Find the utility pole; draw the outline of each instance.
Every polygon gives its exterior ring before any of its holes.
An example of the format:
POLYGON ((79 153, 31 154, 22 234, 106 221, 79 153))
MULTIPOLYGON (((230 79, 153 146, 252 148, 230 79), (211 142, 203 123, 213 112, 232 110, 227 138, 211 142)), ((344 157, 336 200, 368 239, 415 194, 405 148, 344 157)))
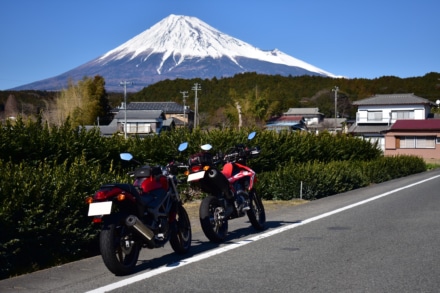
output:
POLYGON ((122 81, 124 82, 120 82, 120 86, 124 86, 124 111, 125 111, 124 115, 125 119, 124 124, 124 137, 126 140, 127 136, 127 100, 127 95, 126 90, 127 86, 132 85, 133 85, 133 82, 132 82, 122 81))
POLYGON ((337 130, 336 132, 337 126, 337 94, 339 90, 340 89, 336 86, 331 90, 335 92, 335 125, 334 125, 335 133, 336 135, 337 130))
POLYGON ((181 91, 180 93, 182 94, 183 98, 183 106, 184 104, 183 109, 184 122, 184 126, 185 128, 186 118, 186 98, 188 97, 187 95, 188 91, 181 91))
POLYGON ((194 124, 194 128, 196 128, 197 127, 199 122, 198 111, 198 100, 197 93, 200 89, 201 91, 201 85, 197 83, 196 82, 192 88, 195 92, 195 109, 194 124))

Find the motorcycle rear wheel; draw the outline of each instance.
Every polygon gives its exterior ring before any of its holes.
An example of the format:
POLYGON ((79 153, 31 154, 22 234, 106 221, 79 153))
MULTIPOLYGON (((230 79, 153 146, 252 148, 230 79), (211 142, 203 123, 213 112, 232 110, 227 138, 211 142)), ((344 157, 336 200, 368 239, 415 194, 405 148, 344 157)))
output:
POLYGON ((200 223, 203 231, 206 237, 212 242, 219 243, 224 241, 227 235, 228 231, 228 219, 224 217, 225 213, 225 210, 219 199, 216 197, 211 195, 203 199, 199 209, 200 223))
POLYGON ((136 265, 141 247, 141 244, 133 239, 131 230, 124 225, 109 224, 101 231, 99 240, 101 256, 107 268, 116 275, 126 275, 131 273, 136 265))
POLYGON ((175 231, 173 231, 170 240, 170 244, 174 251, 179 254, 184 254, 188 252, 190 248, 192 239, 192 234, 190 221, 187 213, 184 207, 180 203, 177 208, 176 223, 175 231))
POLYGON ((247 211, 247 215, 252 225, 256 230, 261 231, 265 229, 265 225, 266 219, 265 211, 261 198, 257 195, 255 190, 251 190, 249 194, 249 202, 250 210, 247 211))

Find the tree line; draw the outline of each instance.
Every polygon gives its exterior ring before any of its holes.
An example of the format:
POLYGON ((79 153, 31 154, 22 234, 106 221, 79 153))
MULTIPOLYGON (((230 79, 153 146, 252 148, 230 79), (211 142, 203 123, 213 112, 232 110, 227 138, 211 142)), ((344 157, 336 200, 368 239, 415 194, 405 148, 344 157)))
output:
MULTIPOLYGON (((173 101, 183 105, 182 91, 188 91, 186 105, 194 109, 194 93, 192 89, 195 83, 201 84, 201 89, 198 93, 200 122, 202 126, 211 126, 226 127, 237 125, 239 117, 237 107, 241 109, 244 126, 259 126, 272 117, 279 116, 290 108, 312 107, 317 109, 327 117, 335 117, 333 87, 338 86, 338 94, 337 113, 339 117, 354 118, 357 109, 351 105, 355 101, 379 94, 411 93, 434 102, 440 98, 440 73, 432 72, 420 77, 401 78, 393 76, 385 76, 373 79, 356 78, 352 79, 311 76, 292 76, 268 75, 253 73, 238 74, 232 77, 217 79, 186 79, 164 80, 148 86, 135 93, 128 93, 127 102, 142 101, 160 101, 164 102, 173 101)), ((86 77, 77 83, 69 82, 68 88, 57 92, 31 91, 0 91, 0 119, 16 115, 44 115, 44 119, 55 124, 69 116, 75 125, 96 124, 98 117, 101 125, 111 122, 111 109, 121 105, 124 98, 122 93, 107 93, 103 76, 86 77)))

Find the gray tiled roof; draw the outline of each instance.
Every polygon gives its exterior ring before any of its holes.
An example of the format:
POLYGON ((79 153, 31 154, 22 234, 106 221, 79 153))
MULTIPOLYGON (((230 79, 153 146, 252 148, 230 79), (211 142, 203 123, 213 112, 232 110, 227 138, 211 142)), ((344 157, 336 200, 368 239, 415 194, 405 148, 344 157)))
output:
POLYGON ((418 97, 412 93, 407 93, 405 94, 384 94, 376 95, 366 99, 355 101, 354 100, 353 105, 392 105, 413 104, 427 104, 436 105, 425 98, 418 97))
POLYGON ((315 114, 322 114, 320 113, 319 112, 319 108, 289 108, 287 112, 284 113, 284 115, 298 115, 315 114))
MULTIPOLYGON (((127 109, 127 119, 141 119, 152 120, 160 118, 163 112, 160 110, 131 110, 127 109)), ((126 111, 122 110, 115 116, 115 119, 124 119, 125 117, 125 112, 126 111)))
POLYGON ((127 110, 161 110, 165 113, 167 114, 178 113, 183 113, 183 105, 181 105, 175 102, 131 102, 127 104, 127 110))
POLYGON ((385 130, 389 129, 390 126, 388 125, 358 125, 354 124, 349 128, 348 133, 357 134, 378 134, 385 130))

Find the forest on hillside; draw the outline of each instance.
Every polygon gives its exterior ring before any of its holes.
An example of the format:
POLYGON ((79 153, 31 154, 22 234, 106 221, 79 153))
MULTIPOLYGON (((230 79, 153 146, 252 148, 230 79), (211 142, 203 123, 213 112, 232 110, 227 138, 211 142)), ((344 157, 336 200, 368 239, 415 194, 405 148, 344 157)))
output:
MULTIPOLYGON (((127 94, 127 102, 142 101, 171 101, 184 104, 182 92, 186 92, 186 99, 185 104, 194 110, 195 90, 195 84, 199 85, 201 89, 197 92, 198 98, 198 107, 202 125, 216 125, 225 121, 233 123, 237 120, 237 102, 246 116, 254 121, 260 122, 281 114, 290 108, 315 107, 327 117, 334 117, 334 102, 335 94, 333 90, 337 85, 337 111, 339 117, 351 118, 355 116, 356 108, 352 106, 352 102, 378 94, 411 93, 434 102, 440 98, 440 73, 432 72, 420 77, 401 78, 393 76, 385 76, 373 79, 356 78, 352 79, 323 77, 317 76, 294 76, 266 75, 254 73, 248 73, 238 74, 232 77, 217 79, 186 79, 164 80, 146 87, 139 92, 127 94)), ((36 114, 44 108, 47 102, 57 98, 59 94, 55 92, 33 91, 0 91, 0 114, 5 111, 6 101, 10 95, 14 95, 17 101, 18 109, 24 114, 29 115, 36 114)), ((123 100, 123 93, 107 93, 109 101, 112 107, 119 106, 123 100)))

